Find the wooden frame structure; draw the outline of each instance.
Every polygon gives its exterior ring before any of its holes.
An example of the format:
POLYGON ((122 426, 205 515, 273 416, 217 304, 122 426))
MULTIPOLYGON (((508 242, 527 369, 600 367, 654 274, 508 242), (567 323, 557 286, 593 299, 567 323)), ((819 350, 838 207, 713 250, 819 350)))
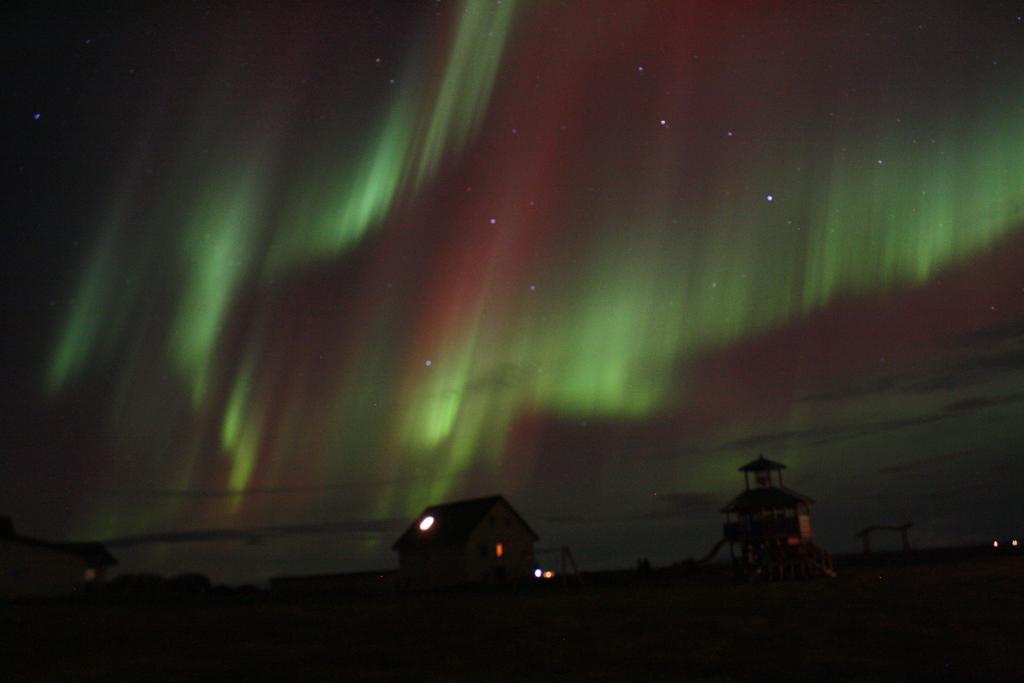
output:
POLYGON ((554 555, 559 555, 558 570, 554 578, 561 579, 562 585, 567 585, 570 577, 574 580, 577 585, 583 586, 583 580, 569 546, 558 546, 554 547, 539 548, 534 551, 535 558, 539 556, 554 555))

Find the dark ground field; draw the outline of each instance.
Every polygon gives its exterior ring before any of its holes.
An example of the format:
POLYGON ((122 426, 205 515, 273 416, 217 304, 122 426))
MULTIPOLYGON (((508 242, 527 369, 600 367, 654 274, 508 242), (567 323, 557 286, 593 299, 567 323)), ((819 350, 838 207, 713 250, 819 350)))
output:
POLYGON ((754 585, 732 583, 721 574, 509 593, 457 593, 347 598, 276 598, 260 595, 176 600, 0 605, 0 681, 140 681, 521 680, 525 679, 762 681, 767 680, 933 680, 1024 681, 1024 556, 926 563, 846 567, 836 579, 754 585))

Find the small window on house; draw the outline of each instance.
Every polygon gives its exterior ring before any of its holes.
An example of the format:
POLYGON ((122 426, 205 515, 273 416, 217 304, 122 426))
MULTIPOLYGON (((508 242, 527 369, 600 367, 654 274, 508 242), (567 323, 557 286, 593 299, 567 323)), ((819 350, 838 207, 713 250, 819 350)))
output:
POLYGON ((499 558, 503 557, 504 553, 504 548, 503 543, 498 542, 495 546, 495 557, 499 558))

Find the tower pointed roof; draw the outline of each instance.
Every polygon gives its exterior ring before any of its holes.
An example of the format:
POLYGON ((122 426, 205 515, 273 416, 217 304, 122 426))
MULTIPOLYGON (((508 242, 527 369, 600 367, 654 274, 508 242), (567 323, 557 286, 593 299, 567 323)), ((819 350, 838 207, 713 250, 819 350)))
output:
POLYGON ((785 469, 787 466, 781 463, 766 459, 762 454, 758 458, 737 469, 742 472, 753 472, 769 470, 778 470, 785 469))
POLYGON ((746 490, 735 498, 720 511, 723 513, 736 512, 740 513, 779 508, 795 507, 800 504, 812 505, 815 501, 809 497, 787 488, 775 486, 746 490))

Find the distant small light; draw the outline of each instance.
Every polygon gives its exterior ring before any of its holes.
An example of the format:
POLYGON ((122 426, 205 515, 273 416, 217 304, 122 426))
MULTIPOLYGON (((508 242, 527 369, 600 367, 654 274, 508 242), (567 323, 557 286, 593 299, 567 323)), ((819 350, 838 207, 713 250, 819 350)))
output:
POLYGON ((421 521, 418 528, 422 531, 426 531, 433 527, 435 520, 434 516, 425 516, 421 521))
POLYGON ((1011 544, 1013 547, 1017 547, 1019 544, 1017 539, 1013 539, 1011 543, 1011 544))
POLYGON ((996 541, 993 541, 993 548, 997 548, 999 547, 999 543, 996 539, 996 541))
POLYGON ((497 219, 493 217, 489 219, 489 223, 492 225, 496 224, 497 220, 497 219))
POLYGON ((770 202, 774 201, 774 195, 770 194, 766 195, 766 199, 769 203, 770 202))
POLYGON ((427 359, 424 364, 428 367, 432 366, 432 360, 428 359, 427 359))
POLYGON ((734 132, 731 130, 730 130, 726 133, 728 137, 732 137, 734 136, 734 132))
POLYGON ((504 549, 503 544, 499 542, 495 546, 495 557, 499 558, 503 557, 504 553, 504 549))
POLYGON ((536 291, 536 285, 532 284, 529 286, 529 290, 532 291, 536 291))
POLYGON ((33 120, 37 120, 36 121, 40 120, 41 116, 41 113, 37 112, 33 114, 33 120))
POLYGON ((637 71, 642 73, 643 72, 645 71, 645 67, 641 65, 637 67, 637 71))
POLYGON ((549 579, 553 578, 555 574, 554 573, 554 572, 549 570, 543 572, 543 578, 548 579, 549 579))
POLYGON ((662 127, 667 127, 667 120, 663 119, 660 119, 659 121, 659 125, 662 127))
POLYGON ((535 578, 541 578, 543 574, 542 570, 538 568, 534 570, 534 574, 535 578))

